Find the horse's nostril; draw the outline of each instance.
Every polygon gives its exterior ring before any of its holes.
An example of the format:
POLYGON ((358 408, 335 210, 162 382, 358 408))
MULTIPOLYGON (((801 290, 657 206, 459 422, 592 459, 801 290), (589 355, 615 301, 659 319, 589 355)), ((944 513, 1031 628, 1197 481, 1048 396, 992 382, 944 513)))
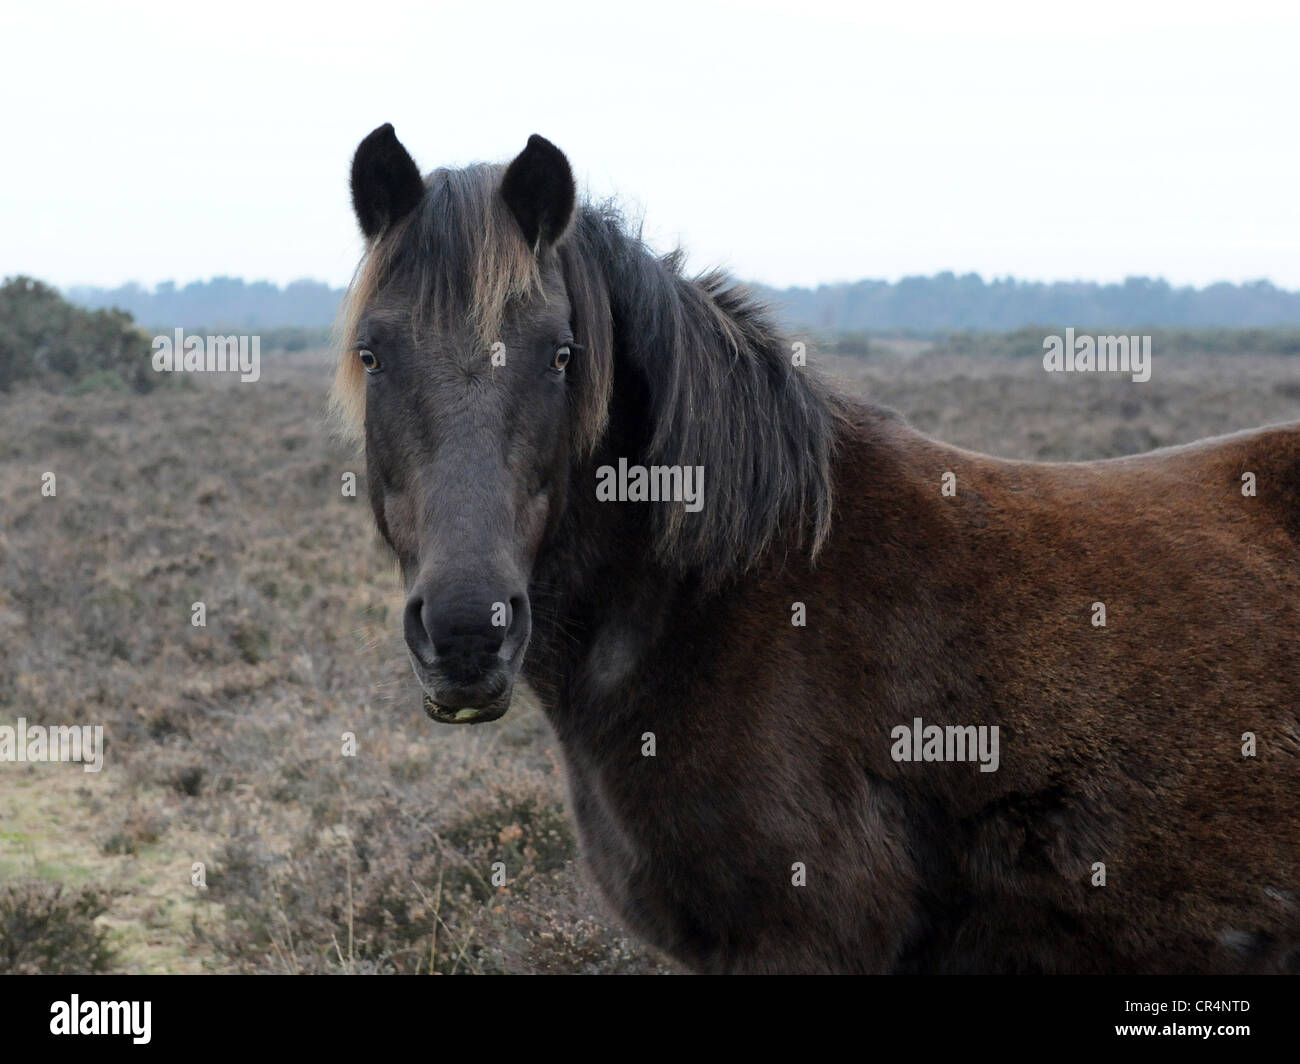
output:
POLYGON ((419 596, 409 599, 404 610, 403 621, 403 632, 409 648, 422 658, 430 658, 433 648, 424 620, 424 602, 419 596))

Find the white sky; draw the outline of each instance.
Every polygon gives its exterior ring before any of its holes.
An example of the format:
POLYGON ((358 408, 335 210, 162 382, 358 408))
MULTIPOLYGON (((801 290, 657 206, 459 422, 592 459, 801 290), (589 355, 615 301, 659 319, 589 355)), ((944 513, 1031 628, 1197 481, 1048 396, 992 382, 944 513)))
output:
POLYGON ((447 2, 76 4, 3 0, 0 9, 0 274, 29 273, 61 285, 194 280, 224 274, 284 282, 304 276, 344 284, 361 248, 346 190, 351 151, 369 130, 389 120, 421 167, 510 158, 534 131, 556 141, 594 194, 619 193, 661 249, 681 240, 697 268, 720 262, 741 276, 783 286, 951 270, 1041 280, 1161 275, 1178 284, 1262 278, 1300 289, 1300 6, 1292 2, 1091 0, 848 3, 697 0, 685 3, 462 0, 447 2))

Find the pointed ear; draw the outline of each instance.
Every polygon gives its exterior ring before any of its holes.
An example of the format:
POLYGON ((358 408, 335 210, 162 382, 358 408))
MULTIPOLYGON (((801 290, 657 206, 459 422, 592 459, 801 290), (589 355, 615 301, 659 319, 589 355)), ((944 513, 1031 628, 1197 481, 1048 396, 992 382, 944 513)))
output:
POLYGON ((525 148, 508 166, 501 185, 501 194, 520 226, 527 243, 536 250, 544 244, 552 245, 565 233, 573 214, 576 198, 576 187, 567 158, 555 145, 534 133, 529 139, 525 148))
POLYGON ((353 159, 351 173, 351 189, 354 210, 365 238, 372 239, 406 216, 422 199, 425 189, 419 170, 413 159, 397 139, 392 124, 384 124, 372 132, 360 143, 353 159))

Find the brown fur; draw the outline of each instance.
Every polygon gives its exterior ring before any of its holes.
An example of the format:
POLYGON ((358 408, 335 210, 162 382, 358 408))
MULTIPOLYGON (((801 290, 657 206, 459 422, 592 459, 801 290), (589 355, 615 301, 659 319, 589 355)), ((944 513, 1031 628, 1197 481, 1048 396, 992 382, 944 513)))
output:
POLYGON ((928 441, 897 420, 862 409, 840 434, 835 522, 820 565, 769 572, 709 606, 661 619, 671 648, 716 639, 707 669, 695 668, 697 652, 667 650, 620 686, 620 728, 588 729, 562 718, 582 834, 603 887, 636 928, 703 971, 1295 971, 1300 965, 1300 692, 1295 646, 1300 629, 1300 426, 1271 428, 1128 459, 1075 465, 1006 462, 928 441), (928 723, 1000 725, 1001 769, 984 775, 971 763, 894 763, 890 729, 920 716, 928 723), (641 758, 632 729, 657 733, 657 757, 641 758), (1259 497, 1241 496, 1241 472, 1257 473, 1259 497), (807 628, 789 624, 793 601, 807 604, 807 628), (940 476, 957 474, 958 496, 940 497, 940 476), (1242 734, 1258 736, 1258 757, 1242 757, 1242 734), (806 864, 807 886, 791 886, 790 864, 806 864), (1091 625, 1093 601, 1106 603, 1107 626, 1091 625), (1105 862, 1107 885, 1091 886, 1093 862, 1105 862), (678 674, 676 683, 648 680, 661 669, 678 674))

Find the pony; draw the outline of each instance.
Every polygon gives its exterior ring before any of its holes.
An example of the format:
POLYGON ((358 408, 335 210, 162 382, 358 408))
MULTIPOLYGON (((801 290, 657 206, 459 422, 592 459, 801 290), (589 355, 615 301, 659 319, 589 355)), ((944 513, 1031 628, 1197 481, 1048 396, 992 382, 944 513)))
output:
POLYGON ((333 405, 343 430, 363 445, 376 529, 399 563, 407 600, 401 623, 426 714, 436 722, 477 724, 501 717, 521 676, 536 694, 560 746, 580 846, 602 897, 629 929, 695 972, 731 972, 1294 972, 1300 969, 1300 425, 1274 426, 1117 460, 1062 465, 1000 460, 927 439, 894 413, 846 397, 816 374, 769 310, 720 271, 688 278, 679 253, 656 256, 612 204, 581 201, 566 155, 537 134, 509 164, 436 169, 425 177, 387 124, 362 140, 352 162, 350 194, 367 247, 341 311, 333 405))

